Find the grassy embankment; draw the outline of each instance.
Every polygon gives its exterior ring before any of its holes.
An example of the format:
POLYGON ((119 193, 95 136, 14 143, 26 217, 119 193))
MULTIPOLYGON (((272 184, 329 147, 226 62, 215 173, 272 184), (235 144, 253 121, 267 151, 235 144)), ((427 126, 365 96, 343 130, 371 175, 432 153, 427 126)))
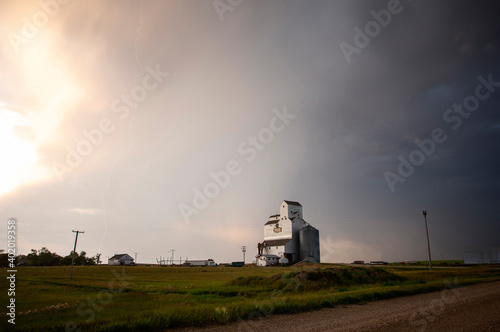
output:
MULTIPOLYGON (((382 266, 377 268, 340 266, 322 264, 320 269, 308 267, 241 268, 217 267, 194 268, 178 267, 118 267, 100 266, 75 268, 72 281, 68 277, 69 271, 67 267, 18 268, 16 291, 16 330, 51 331, 108 331, 155 330, 179 326, 197 326, 213 323, 226 323, 231 321, 253 319, 272 314, 291 313, 335 306, 341 304, 358 303, 443 289, 456 283, 461 285, 500 280, 500 267, 484 266, 453 268, 441 268, 430 273, 424 269, 417 267, 382 266)), ((1 307, 2 327, 6 327, 5 305, 1 307)), ((0 286, 3 290, 8 289, 6 279, 2 278, 0 286)), ((9 330, 15 327, 9 324, 9 330)))
MULTIPOLYGON (((445 266, 443 267, 450 266, 464 266, 464 261, 462 260, 433 260, 432 263, 433 267, 440 267, 445 266)), ((410 263, 399 262, 389 263, 389 265, 402 266, 406 265, 413 266, 417 266, 428 267, 429 263, 428 261, 416 261, 416 264, 410 263)))

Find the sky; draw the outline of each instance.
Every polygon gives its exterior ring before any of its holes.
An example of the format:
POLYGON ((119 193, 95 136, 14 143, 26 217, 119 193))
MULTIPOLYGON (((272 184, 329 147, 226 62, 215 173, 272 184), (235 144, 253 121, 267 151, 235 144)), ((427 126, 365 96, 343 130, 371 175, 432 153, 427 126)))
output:
POLYGON ((93 256, 100 252, 104 260, 116 253, 128 253, 140 263, 154 263, 162 256, 177 260, 211 258, 220 263, 242 260, 241 246, 247 246, 246 262, 254 261, 268 216, 278 213, 281 200, 293 200, 302 203, 304 219, 319 230, 322 262, 425 260, 427 251, 423 211, 427 212, 432 259, 463 259, 464 252, 500 245, 500 112, 500 6, 494 1, 256 1, 242 0, 188 1, 49 1, 0 3, 0 225, 0 249, 6 249, 7 221, 13 217, 17 222, 17 249, 20 254, 44 247, 63 256, 71 252, 78 229, 78 250, 93 256))

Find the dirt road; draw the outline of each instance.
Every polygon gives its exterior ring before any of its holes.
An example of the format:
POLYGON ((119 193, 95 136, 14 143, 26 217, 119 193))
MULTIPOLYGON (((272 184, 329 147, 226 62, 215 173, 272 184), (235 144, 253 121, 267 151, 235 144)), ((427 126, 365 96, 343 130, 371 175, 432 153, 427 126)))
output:
POLYGON ((500 280, 499 282, 487 283, 458 288, 451 287, 443 291, 425 294, 378 301, 362 305, 350 305, 324 309, 312 312, 286 315, 272 315, 259 320, 237 322, 226 326, 211 326, 204 328, 187 328, 174 330, 180 332, 210 332, 249 331, 296 332, 370 331, 425 331, 429 332, 438 331, 500 331, 500 280))

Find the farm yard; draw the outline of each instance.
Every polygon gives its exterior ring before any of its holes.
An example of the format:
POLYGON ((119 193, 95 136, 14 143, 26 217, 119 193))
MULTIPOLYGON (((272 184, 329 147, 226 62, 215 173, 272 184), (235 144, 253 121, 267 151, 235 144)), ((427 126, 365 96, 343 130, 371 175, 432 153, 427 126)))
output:
MULTIPOLYGON (((500 266, 451 266, 437 267, 430 273, 426 268, 415 266, 389 266, 373 267, 325 264, 309 264, 298 267, 208 267, 108 266, 76 266, 70 281, 68 267, 22 267, 18 269, 16 284, 16 322, 14 330, 25 331, 156 331, 170 328, 227 323, 234 321, 260 318, 268 315, 296 313, 341 305, 366 302, 463 286, 478 283, 500 280, 500 266)), ((2 326, 7 327, 6 308, 2 305, 2 326)), ((0 283, 3 289, 8 289, 7 281, 4 277, 0 283)))

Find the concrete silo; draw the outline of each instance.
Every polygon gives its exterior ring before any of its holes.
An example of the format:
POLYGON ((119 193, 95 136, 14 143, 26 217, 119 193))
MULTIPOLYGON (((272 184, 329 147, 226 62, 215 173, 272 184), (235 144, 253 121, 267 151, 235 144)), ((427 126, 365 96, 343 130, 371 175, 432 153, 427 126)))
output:
POLYGON ((319 263, 320 261, 319 231, 310 224, 302 229, 299 233, 300 253, 300 259, 301 261, 305 259, 310 262, 315 263, 319 263))

